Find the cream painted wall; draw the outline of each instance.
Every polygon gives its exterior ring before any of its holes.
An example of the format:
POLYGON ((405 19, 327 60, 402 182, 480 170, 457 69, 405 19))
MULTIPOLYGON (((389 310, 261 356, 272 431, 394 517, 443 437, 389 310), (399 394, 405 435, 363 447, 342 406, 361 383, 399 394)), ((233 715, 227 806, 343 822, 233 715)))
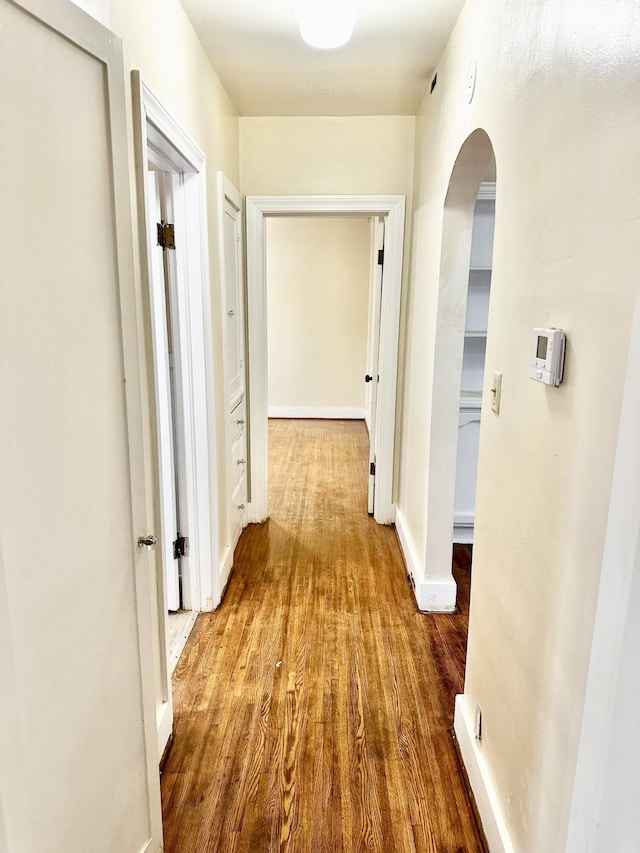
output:
POLYGON ((368 218, 311 217, 267 217, 266 228, 269 406, 285 407, 346 408, 364 409, 368 322, 370 250, 370 226, 368 218))
POLYGON ((399 506, 409 544, 423 573, 427 517, 426 475, 436 401, 429 396, 439 287, 439 266, 444 200, 455 160, 467 136, 478 126, 487 130, 497 156, 497 190, 494 265, 485 379, 485 401, 493 369, 503 371, 501 415, 484 410, 481 434, 465 705, 482 707, 484 734, 480 756, 515 851, 531 853, 564 851, 598 587, 633 302, 640 278, 640 104, 637 97, 637 45, 640 34, 640 10, 634 1, 549 3, 537 0, 515 5, 504 0, 468 0, 438 69, 438 86, 426 96, 417 118, 414 220, 408 319, 399 506), (527 379, 531 330, 539 325, 563 327, 569 336, 565 382, 556 390, 527 379), (477 60, 477 83, 473 104, 468 104, 466 85, 468 63, 477 60))
POLYGON ((374 116, 370 117, 240 117, 240 190, 247 195, 332 194, 404 194, 410 199, 412 192, 415 117, 374 116))

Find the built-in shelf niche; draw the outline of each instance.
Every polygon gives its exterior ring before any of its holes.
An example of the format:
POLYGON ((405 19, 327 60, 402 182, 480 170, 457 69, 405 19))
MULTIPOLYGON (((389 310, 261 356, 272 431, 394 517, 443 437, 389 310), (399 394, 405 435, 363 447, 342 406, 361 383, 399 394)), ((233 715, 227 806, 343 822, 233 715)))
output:
POLYGON ((480 421, 486 350, 486 345, 492 266, 495 211, 495 184, 483 184, 475 206, 466 312, 458 432, 458 441, 454 527, 454 541, 472 543, 475 512, 475 498, 480 421))

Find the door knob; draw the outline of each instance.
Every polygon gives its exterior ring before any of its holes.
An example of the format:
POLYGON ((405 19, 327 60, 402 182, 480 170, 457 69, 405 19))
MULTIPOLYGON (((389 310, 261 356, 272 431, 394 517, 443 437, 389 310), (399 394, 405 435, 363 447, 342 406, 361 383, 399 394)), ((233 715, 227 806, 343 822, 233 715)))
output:
POLYGON ((154 549, 156 545, 156 539, 155 535, 149 535, 145 536, 140 536, 137 543, 139 548, 146 548, 150 550, 154 549))
POLYGON ((373 380, 373 376, 366 374, 365 377, 365 382, 367 383, 372 381, 373 380))

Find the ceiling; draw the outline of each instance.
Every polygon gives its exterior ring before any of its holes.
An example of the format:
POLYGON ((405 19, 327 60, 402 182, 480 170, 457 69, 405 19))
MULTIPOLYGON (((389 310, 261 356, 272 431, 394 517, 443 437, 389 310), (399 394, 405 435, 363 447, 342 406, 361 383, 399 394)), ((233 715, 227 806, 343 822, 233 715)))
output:
POLYGON ((180 0, 239 115, 248 116, 275 115, 413 115, 417 110, 465 0, 359 0, 360 12, 351 43, 334 50, 320 50, 307 46, 300 37, 295 17, 296 0, 180 0))

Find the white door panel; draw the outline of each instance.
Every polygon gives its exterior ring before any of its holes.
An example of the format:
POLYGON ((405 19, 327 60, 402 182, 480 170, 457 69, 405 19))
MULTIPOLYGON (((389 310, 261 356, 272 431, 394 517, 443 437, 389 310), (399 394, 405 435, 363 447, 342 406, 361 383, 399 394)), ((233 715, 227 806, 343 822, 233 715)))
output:
POLYGON ((223 283, 223 328, 227 470, 226 476, 227 520, 225 556, 221 565, 221 586, 225 585, 232 567, 235 548, 245 522, 245 511, 247 488, 246 480, 249 463, 246 441, 246 374, 245 297, 242 235, 243 227, 242 198, 236 188, 219 171, 218 175, 220 226, 219 238, 220 246, 221 276, 223 283))
MULTIPOLYGON (((160 849, 158 772, 150 773, 149 687, 144 653, 141 657, 139 593, 148 585, 148 553, 135 547, 136 536, 152 531, 134 528, 144 517, 144 484, 129 460, 143 457, 139 415, 130 408, 139 381, 125 369, 123 338, 128 348, 135 325, 126 170, 113 172, 114 149, 112 130, 124 134, 124 115, 112 112, 123 86, 121 65, 115 95, 106 62, 92 55, 93 45, 103 45, 103 56, 117 56, 116 41, 69 4, 38 5, 77 36, 90 30, 84 49, 6 0, 0 0, 0 79, 12 82, 0 88, 0 386, 3 400, 0 421, 0 516, 1 520, 0 613, 6 617, 0 637, 3 666, 0 670, 0 718, 5 721, 5 705, 15 710, 0 738, 10 740, 10 760, 0 759, 0 800, 6 845, 17 853, 136 853, 160 849), (123 244, 116 245, 115 225, 124 209, 123 244), (16 777, 22 786, 22 806, 15 796, 16 777)), ((138 360, 127 348, 127 367, 138 360)))
POLYGON ((241 297, 243 284, 242 279, 240 230, 241 220, 241 211, 234 206, 229 199, 225 198, 224 207, 223 235, 224 245, 224 269, 225 315, 224 319, 225 337, 225 353, 226 373, 229 397, 228 407, 231 411, 243 397, 245 388, 244 347, 244 305, 241 297))
POLYGON ((375 490, 376 482, 375 467, 377 458, 378 422, 378 396, 380 341, 381 312, 383 277, 383 264, 378 261, 378 252, 384 252, 384 220, 380 217, 375 221, 376 238, 373 243, 374 255, 371 261, 374 268, 372 300, 371 322, 369 330, 371 359, 369 367, 371 379, 369 383, 371 388, 370 395, 370 410, 369 433, 370 443, 368 493, 368 512, 373 515, 375 508, 375 490))

